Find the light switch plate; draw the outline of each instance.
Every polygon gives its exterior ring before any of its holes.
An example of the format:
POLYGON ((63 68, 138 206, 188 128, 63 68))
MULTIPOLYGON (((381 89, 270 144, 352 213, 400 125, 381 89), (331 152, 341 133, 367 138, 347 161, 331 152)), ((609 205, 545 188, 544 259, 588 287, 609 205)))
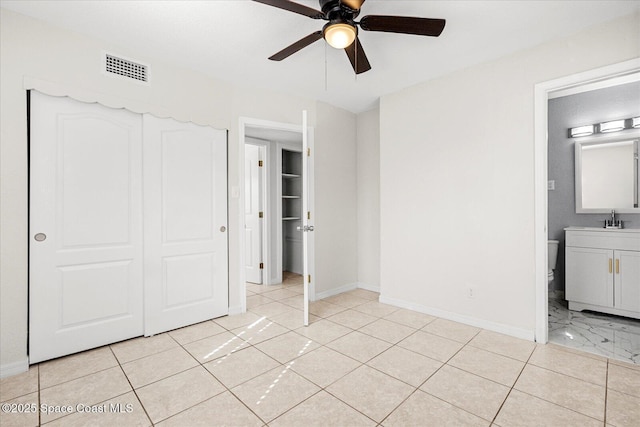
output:
POLYGON ((548 190, 551 191, 555 190, 555 180, 549 180, 548 183, 548 190))

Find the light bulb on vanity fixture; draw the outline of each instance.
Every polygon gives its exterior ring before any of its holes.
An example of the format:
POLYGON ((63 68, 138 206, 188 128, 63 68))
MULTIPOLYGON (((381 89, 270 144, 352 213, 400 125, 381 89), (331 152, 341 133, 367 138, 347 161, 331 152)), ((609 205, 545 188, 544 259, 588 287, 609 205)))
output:
POLYGON ((586 126, 582 126, 570 129, 570 134, 572 138, 591 135, 594 133, 594 125, 584 125, 586 126))
POLYGON ((632 128, 640 128, 640 115, 639 117, 635 117, 631 119, 632 121, 632 128))
POLYGON ((613 121, 605 122, 600 124, 599 127, 601 133, 606 133, 619 131, 625 129, 625 120, 615 120, 613 121))

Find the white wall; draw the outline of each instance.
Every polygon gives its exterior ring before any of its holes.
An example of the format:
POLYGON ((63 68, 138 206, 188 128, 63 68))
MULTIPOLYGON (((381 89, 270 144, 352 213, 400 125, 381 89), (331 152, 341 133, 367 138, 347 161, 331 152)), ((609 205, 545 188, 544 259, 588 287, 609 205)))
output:
POLYGON ((573 36, 451 74, 383 97, 380 106, 381 232, 381 300, 398 304, 522 337, 533 338, 535 326, 534 231, 534 84, 640 56, 640 15, 636 14, 592 28, 573 36), (467 298, 468 288, 473 288, 474 298, 467 298))
POLYGON ((332 293, 335 288, 348 286, 355 287, 357 280, 357 245, 356 146, 356 115, 324 103, 317 103, 315 135, 315 207, 316 215, 314 223, 315 229, 315 264, 316 272, 315 291, 321 298, 332 293))
MULTIPOLYGON (((0 364, 2 376, 26 366, 27 320, 27 176, 27 143, 26 98, 23 82, 25 76, 48 82, 63 90, 120 103, 132 108, 229 129, 229 187, 242 187, 244 178, 239 175, 239 152, 242 148, 238 134, 240 116, 293 124, 301 124, 301 110, 309 110, 309 124, 320 130, 314 139, 320 155, 316 160, 317 185, 316 191, 325 207, 319 207, 318 220, 332 228, 337 221, 327 213, 339 206, 345 218, 356 218, 356 203, 344 203, 345 199, 355 200, 355 115, 314 101, 261 90, 236 86, 146 57, 143 52, 133 52, 122 46, 112 46, 107 43, 58 28, 1 8, 0 59, 0 154, 1 159, 0 258, 0 364), (100 71, 101 55, 104 50, 151 64, 151 86, 146 86, 103 75, 100 71), (336 170, 347 184, 334 192, 336 170), (337 122, 337 133, 321 129, 332 129, 337 122), (339 168, 332 160, 338 158, 339 168), (321 121, 316 119, 319 109, 321 121)), ((350 242, 336 250, 330 243, 334 235, 332 230, 316 248, 316 256, 324 261, 316 266, 319 276, 331 277, 323 285, 326 289, 355 281, 355 245, 350 242), (346 268, 342 265, 343 260, 353 260, 353 266, 346 268), (341 260, 336 269, 331 263, 341 260)), ((235 308, 240 307, 239 247, 244 231, 239 222, 239 200, 231 198, 229 206, 230 286, 230 305, 235 308)), ((346 232, 347 240, 355 240, 355 231, 346 232)))
POLYGON ((359 114, 357 118, 357 203, 358 218, 357 222, 358 276, 359 286, 372 290, 379 290, 380 283, 380 134, 379 107, 375 109, 359 114))

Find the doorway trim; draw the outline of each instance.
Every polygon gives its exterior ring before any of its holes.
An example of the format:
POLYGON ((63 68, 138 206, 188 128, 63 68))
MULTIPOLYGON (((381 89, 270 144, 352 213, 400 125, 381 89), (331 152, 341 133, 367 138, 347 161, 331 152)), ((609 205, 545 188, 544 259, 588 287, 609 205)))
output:
MULTIPOLYGON (((239 175, 244 181, 244 172, 245 156, 244 149, 247 127, 294 132, 302 134, 303 129, 302 124, 298 125, 267 120, 244 117, 239 117, 239 144, 240 146, 238 158, 239 175)), ((239 295, 241 304, 239 312, 232 313, 230 309, 230 314, 242 313, 246 312, 246 297, 245 250, 245 238, 239 238, 239 277, 240 287, 239 295)), ((239 208, 238 217, 241 228, 244 223, 245 199, 244 185, 239 185, 239 208)), ((263 260, 269 260, 271 255, 269 251, 270 243, 267 238, 267 233, 268 225, 263 228, 263 260)), ((308 135, 310 146, 313 146, 314 134, 314 128, 308 125, 308 135)), ((313 201, 313 167, 310 171, 310 200, 313 201)), ((309 286, 309 296, 311 300, 315 300, 315 287, 312 282, 309 286)), ((269 274, 269 267, 265 261, 265 269, 263 273, 263 284, 266 284, 269 279, 264 277, 269 274)), ((265 210, 265 223, 268 223, 273 212, 268 212, 268 206, 265 210)), ((266 157, 269 162, 273 161, 269 156, 267 149, 266 157)), ((314 205, 311 203, 310 209, 313 210, 314 205)), ((310 256, 313 257, 313 250, 310 256)), ((267 182, 269 179, 267 172, 267 182)))
POLYGON ((602 83, 613 78, 618 78, 631 74, 640 72, 640 58, 626 61, 536 84, 534 88, 534 227, 535 277, 535 342, 548 343, 548 289, 547 282, 548 260, 547 248, 548 232, 548 196, 547 191, 548 169, 548 101, 553 93, 579 87, 589 84, 602 83))

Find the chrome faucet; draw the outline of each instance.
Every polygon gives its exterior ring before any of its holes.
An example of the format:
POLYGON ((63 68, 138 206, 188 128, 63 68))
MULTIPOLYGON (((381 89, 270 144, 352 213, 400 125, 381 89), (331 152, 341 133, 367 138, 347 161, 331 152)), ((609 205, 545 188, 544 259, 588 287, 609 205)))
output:
POLYGON ((615 210, 611 210, 611 219, 605 220, 605 227, 603 228, 612 228, 621 229, 623 228, 623 224, 622 220, 616 218, 615 214, 615 210))

